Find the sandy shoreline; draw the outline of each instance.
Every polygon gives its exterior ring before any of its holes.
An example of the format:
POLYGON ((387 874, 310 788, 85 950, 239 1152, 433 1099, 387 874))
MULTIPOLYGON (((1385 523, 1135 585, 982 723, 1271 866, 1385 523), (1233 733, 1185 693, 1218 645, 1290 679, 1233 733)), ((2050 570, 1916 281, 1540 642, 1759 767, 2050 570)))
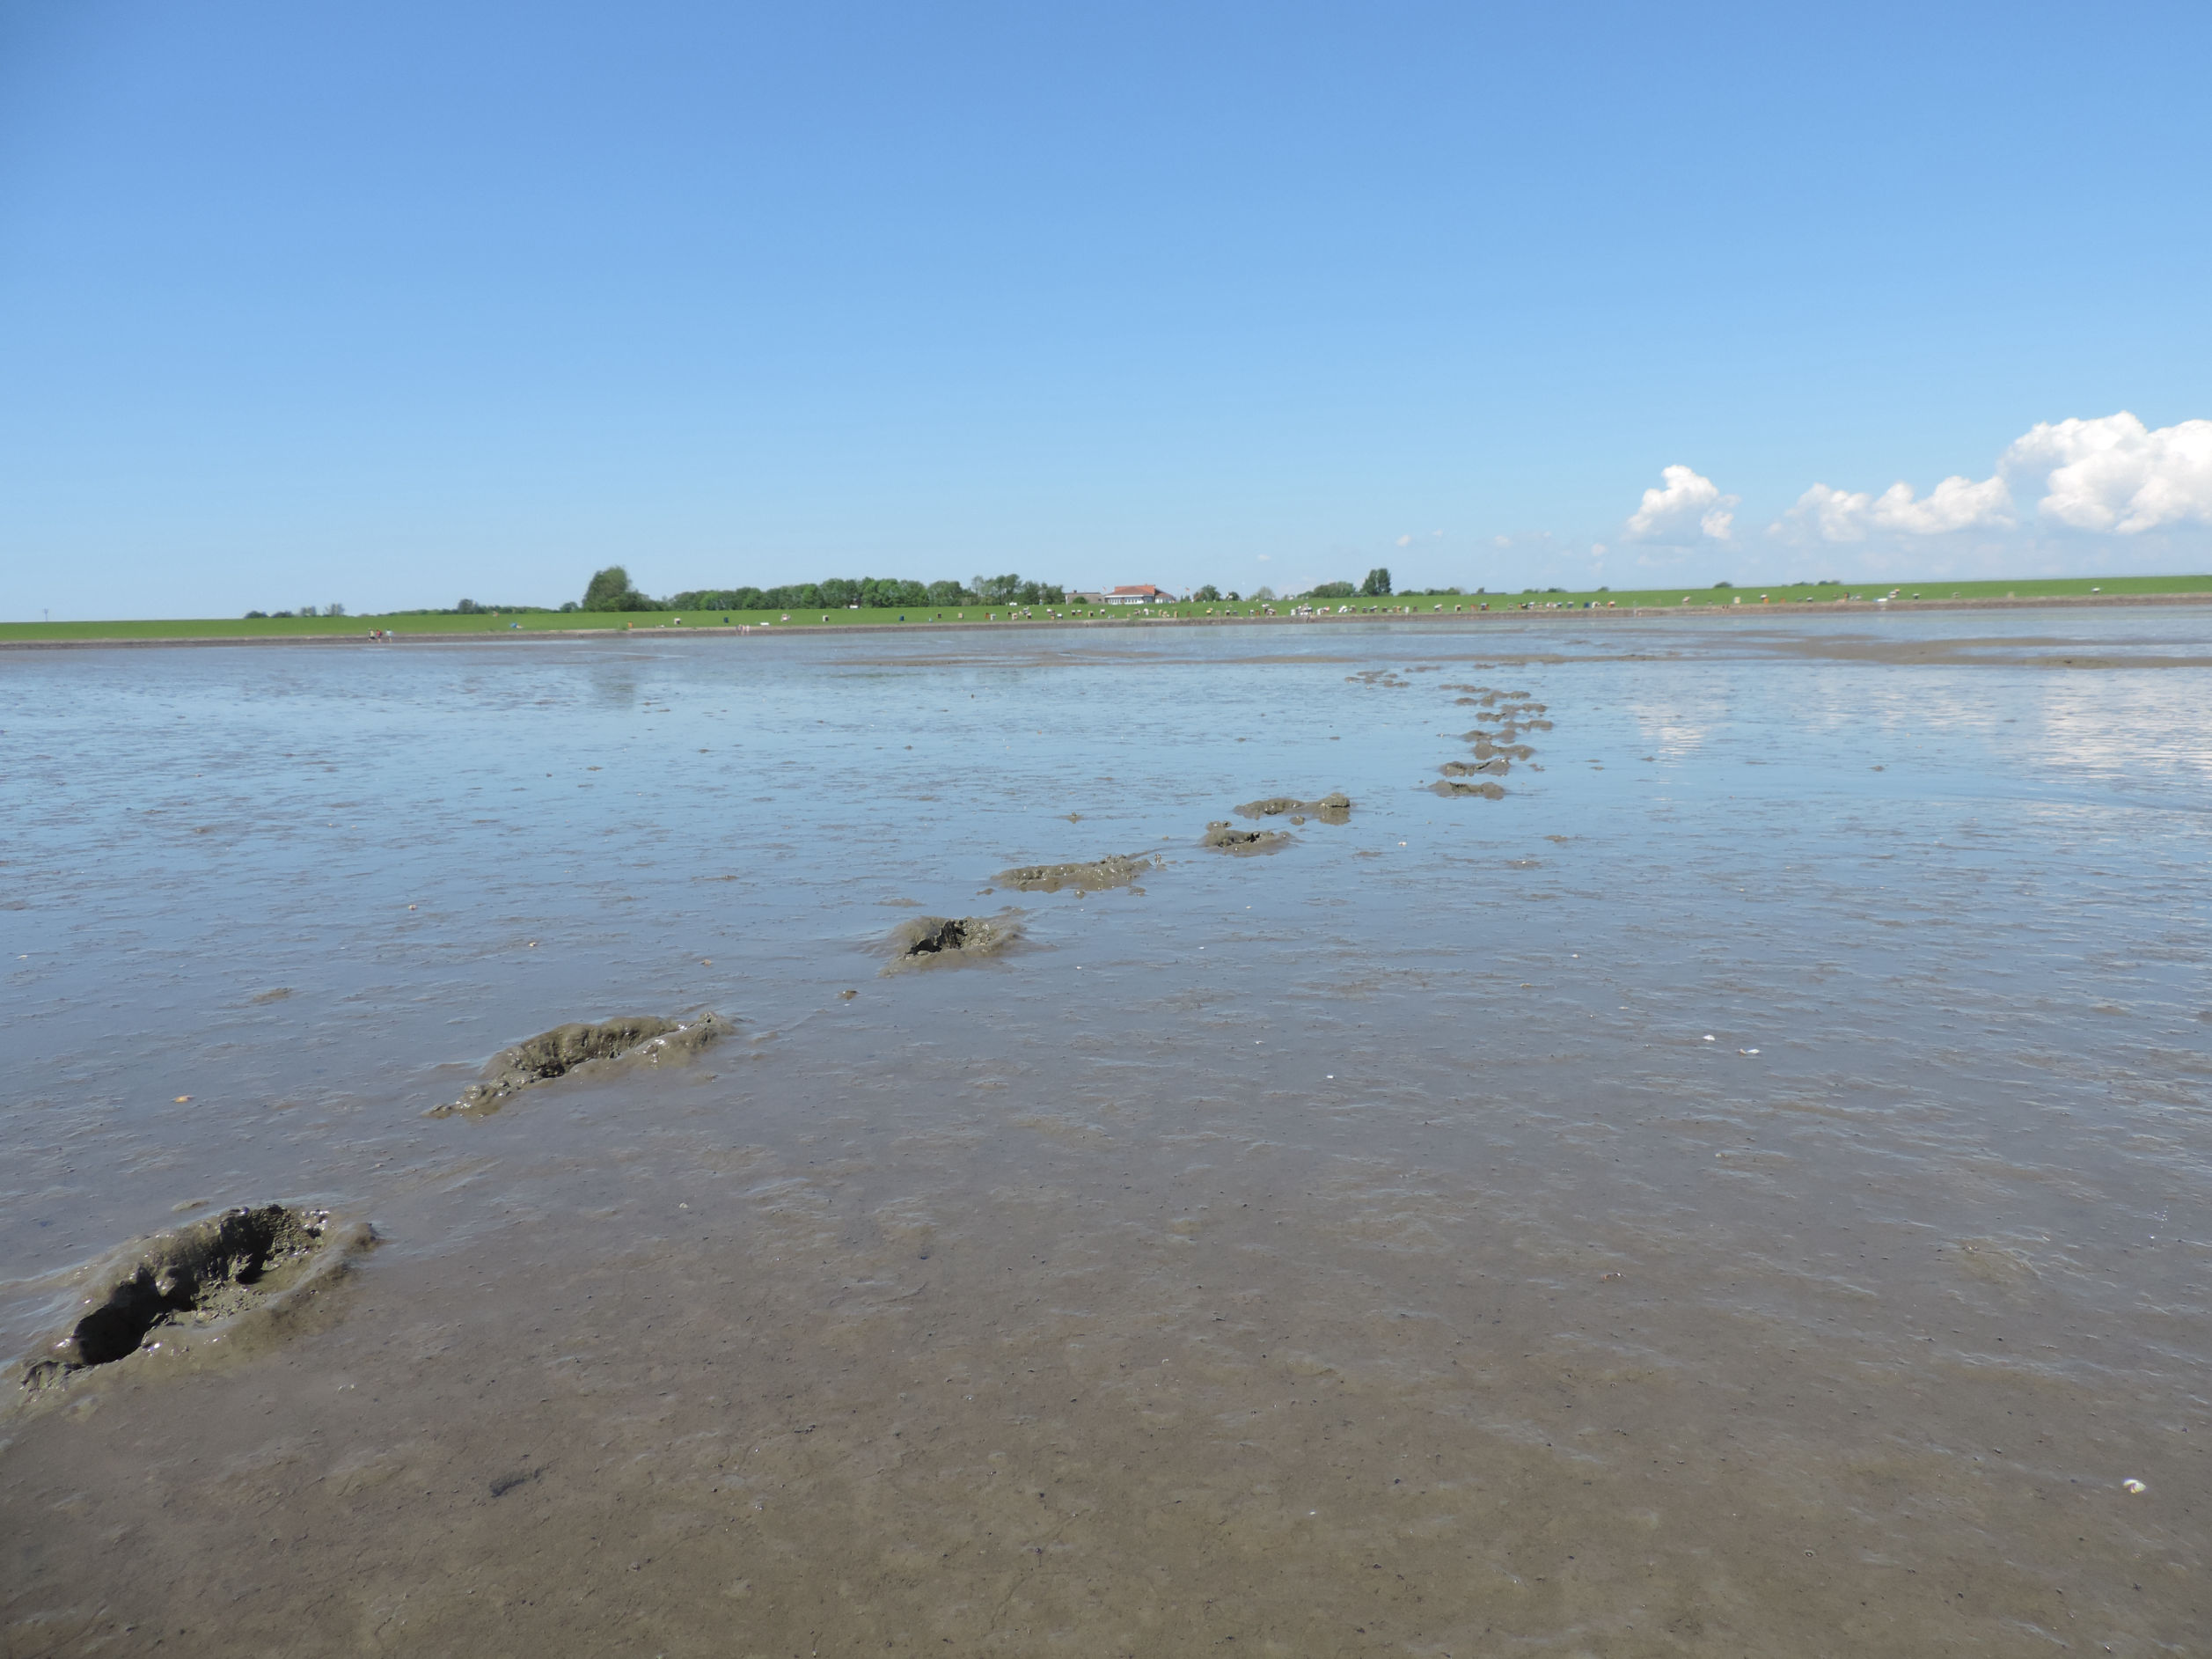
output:
POLYGON ((2212 594, 2057 596, 2016 599, 1837 601, 1798 606, 1643 606, 1609 610, 1505 610, 1450 613, 1366 613, 1349 615, 1061 619, 999 621, 810 624, 780 629, 766 625, 658 627, 648 629, 586 628, 407 634, 376 640, 363 633, 153 637, 104 636, 67 639, 0 640, 0 651, 127 648, 468 644, 609 638, 633 633, 681 636, 875 635, 934 632, 1124 628, 1142 621, 1156 626, 1273 626, 1384 622, 1439 626, 1476 625, 1509 620, 1575 622, 1669 617, 1701 620, 1850 615, 1856 617, 1903 613, 1973 612, 2212 606, 2212 594))

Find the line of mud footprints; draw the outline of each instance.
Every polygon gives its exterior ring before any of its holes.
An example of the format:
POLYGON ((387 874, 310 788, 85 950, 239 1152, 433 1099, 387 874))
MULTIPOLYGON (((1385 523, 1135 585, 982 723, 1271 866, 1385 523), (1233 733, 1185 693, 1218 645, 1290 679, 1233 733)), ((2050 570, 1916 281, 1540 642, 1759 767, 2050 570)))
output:
MULTIPOLYGON (((1008 911, 989 917, 918 917, 900 924, 890 935, 885 974, 917 967, 948 967, 976 961, 1001 951, 1022 937, 1019 913, 1008 911)), ((1113 855, 1094 861, 1015 867, 998 873, 994 885, 1025 892, 1086 894, 1125 887, 1141 894, 1135 882, 1147 872, 1165 866, 1159 854, 1113 855)), ((1348 796, 1337 791, 1310 801, 1291 796, 1269 797, 1236 806, 1234 813, 1250 821, 1280 818, 1299 827, 1312 820, 1334 826, 1349 823, 1353 804, 1348 796)), ((1232 819, 1210 822, 1199 844, 1203 848, 1234 856, 1273 854, 1297 839, 1286 830, 1239 828, 1232 819)))
MULTIPOLYGON (((1476 721, 1483 723, 1460 736, 1471 748, 1471 759, 1447 762, 1439 767, 1440 780, 1429 786, 1432 793, 1447 797, 1503 798, 1508 791, 1497 779, 1508 774, 1516 760, 1542 770, 1533 760, 1535 750, 1520 738, 1525 731, 1550 731, 1546 705, 1534 701, 1532 693, 1446 683, 1439 689, 1461 693, 1455 706, 1476 708, 1476 721)), ((1346 677, 1346 683, 1374 689, 1407 689, 1416 683, 1392 669, 1370 669, 1346 677)), ((1407 671, 1410 675, 1440 672, 1441 664, 1417 664, 1407 671)))
POLYGON ((1544 716, 1548 708, 1526 691, 1506 691, 1485 686, 1447 685, 1441 688, 1463 693, 1455 706, 1475 708, 1477 725, 1459 738, 1470 745, 1470 760, 1447 761, 1438 768, 1442 777, 1430 787, 1433 793, 1448 797, 1476 796, 1494 800, 1502 798, 1508 791, 1497 779, 1508 774, 1516 760, 1541 771, 1533 760, 1536 749, 1520 739, 1526 731, 1550 731, 1554 723, 1544 716))
MULTIPOLYGON (((77 1374, 139 1355, 149 1359, 252 1352, 302 1323, 321 1298, 377 1240, 367 1222, 335 1225, 327 1211, 272 1204, 232 1209, 125 1246, 94 1269, 70 1325, 44 1341, 22 1367, 21 1384, 34 1395, 56 1389, 77 1374)), ((688 1021, 637 1016, 561 1025, 501 1051, 455 1101, 431 1108, 426 1116, 488 1115, 525 1090, 560 1078, 692 1059, 734 1028, 711 1012, 688 1021)), ((1552 728, 1528 693, 1450 685, 1461 705, 1476 707, 1477 728, 1462 735, 1473 758, 1444 765, 1436 794, 1501 798, 1506 791, 1494 779, 1534 754, 1520 734, 1552 728)), ((1235 806, 1236 818, 1209 823, 1199 846, 1232 857, 1271 855, 1296 841, 1290 828, 1349 823, 1354 803, 1340 791, 1310 800, 1275 796, 1235 806)), ((1021 917, 1012 910, 992 917, 913 917, 892 931, 885 972, 974 962, 1000 952, 1022 936, 1021 917)), ((1021 867, 1000 872, 995 883, 1019 892, 1083 894, 1130 886, 1166 861, 1154 853, 1021 867)), ((1413 682, 1377 669, 1351 679, 1373 688, 1402 689, 1413 682)))

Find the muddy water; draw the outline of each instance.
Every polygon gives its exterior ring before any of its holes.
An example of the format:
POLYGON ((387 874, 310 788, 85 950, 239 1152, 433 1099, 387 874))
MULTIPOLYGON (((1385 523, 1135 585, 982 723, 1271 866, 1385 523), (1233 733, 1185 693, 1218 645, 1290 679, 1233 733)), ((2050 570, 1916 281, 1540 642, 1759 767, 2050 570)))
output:
POLYGON ((0 1606, 9 1653, 184 1652, 1841 1654, 2196 1651, 2212 1621, 2212 1315, 2211 615, 2102 615, 1189 630, 1119 637, 728 639, 0 656, 5 1112, 0 1128, 0 1347, 25 1354, 111 1246, 225 1204, 312 1203, 382 1235, 314 1324, 245 1354, 146 1352, 11 1406, 0 1422, 0 1606), (503 1046, 564 1021, 711 1012, 737 1027, 691 1066, 554 1080, 484 1118, 428 1119, 503 1046), (996 914, 1018 903, 1020 943, 956 971, 880 977, 882 940, 906 917, 996 914), (1434 796, 1439 766, 1469 757, 1469 686, 1543 705, 1497 799, 1434 796), (1198 842, 1240 801, 1344 790, 1356 810, 1263 859, 1222 859, 1198 842), (1007 868, 1157 853, 1133 888, 992 892, 1007 868))

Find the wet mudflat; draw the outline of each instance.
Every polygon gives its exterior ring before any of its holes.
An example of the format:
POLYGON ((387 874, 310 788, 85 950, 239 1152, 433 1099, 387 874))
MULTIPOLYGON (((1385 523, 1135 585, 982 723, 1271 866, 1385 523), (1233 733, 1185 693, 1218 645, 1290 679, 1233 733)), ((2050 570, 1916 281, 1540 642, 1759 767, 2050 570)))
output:
POLYGON ((0 1614, 13 1651, 863 1651, 1699 1654, 2186 1652, 2209 1625, 2212 929, 2212 617, 1931 617, 1433 631, 1226 629, 1119 640, 704 640, 333 652, 61 653, 4 661, 9 1110, 0 1122, 0 1337, 26 1357, 121 1244, 269 1196, 373 1222, 379 1239, 297 1329, 219 1369, 126 1356, 21 1396, 0 1421, 0 1614), (587 1066, 512 1093, 497 1113, 424 1118, 532 1034, 641 1011, 732 1029, 668 1064, 587 1066), (997 876, 1151 848, 1140 885, 1023 892, 1022 947, 946 973, 877 973, 901 924, 995 914, 997 876), (1252 860, 1198 844, 1241 804, 1342 789, 1357 811, 1252 860), (1488 744, 1513 761, 1502 799, 1439 798, 1439 769, 1488 744))

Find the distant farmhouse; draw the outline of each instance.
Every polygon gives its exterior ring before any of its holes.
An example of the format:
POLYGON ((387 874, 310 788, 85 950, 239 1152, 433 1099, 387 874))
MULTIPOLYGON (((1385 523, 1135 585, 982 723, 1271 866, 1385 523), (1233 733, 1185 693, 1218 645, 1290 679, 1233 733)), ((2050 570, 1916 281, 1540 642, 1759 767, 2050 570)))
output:
POLYGON ((1145 605, 1172 602, 1174 595, 1150 584, 1117 586, 1097 596, 1094 602, 1113 605, 1145 605))

